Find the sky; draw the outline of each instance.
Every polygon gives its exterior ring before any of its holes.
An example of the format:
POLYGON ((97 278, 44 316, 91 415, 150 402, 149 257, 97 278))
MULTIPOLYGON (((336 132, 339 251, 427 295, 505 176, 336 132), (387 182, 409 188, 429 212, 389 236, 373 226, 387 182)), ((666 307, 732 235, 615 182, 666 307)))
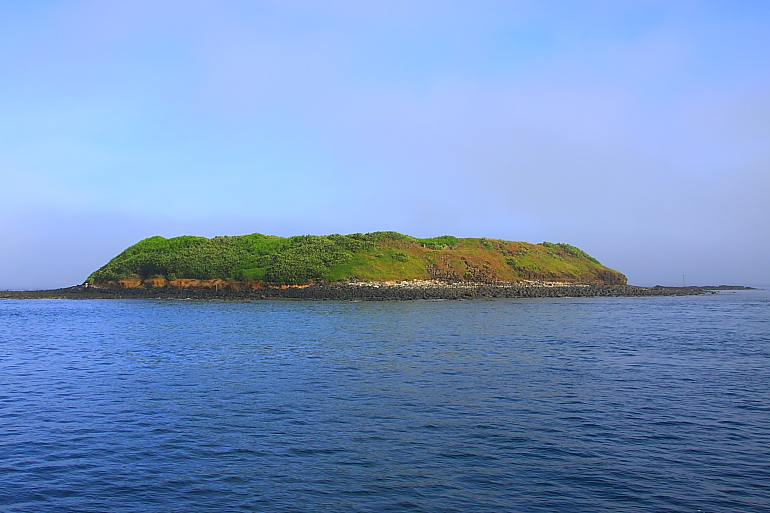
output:
POLYGON ((552 1, 166 0, 28 0, 0 2, 0 289, 56 288, 77 284, 128 246, 150 236, 270 234, 283 236, 393 230, 420 237, 450 235, 534 242, 565 242, 579 247, 639 285, 715 284, 770 285, 770 1, 552 1))

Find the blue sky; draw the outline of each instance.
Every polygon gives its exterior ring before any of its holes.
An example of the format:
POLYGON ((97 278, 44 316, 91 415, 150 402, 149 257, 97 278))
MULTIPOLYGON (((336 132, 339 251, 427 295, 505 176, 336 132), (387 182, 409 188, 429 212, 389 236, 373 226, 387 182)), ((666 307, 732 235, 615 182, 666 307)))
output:
POLYGON ((152 235, 322 234, 395 230, 421 237, 445 234, 574 244, 641 285, 689 283, 770 285, 770 32, 770 2, 649 1, 255 1, 31 1, 0 4, 0 289, 47 288, 74 285, 127 246, 152 235))

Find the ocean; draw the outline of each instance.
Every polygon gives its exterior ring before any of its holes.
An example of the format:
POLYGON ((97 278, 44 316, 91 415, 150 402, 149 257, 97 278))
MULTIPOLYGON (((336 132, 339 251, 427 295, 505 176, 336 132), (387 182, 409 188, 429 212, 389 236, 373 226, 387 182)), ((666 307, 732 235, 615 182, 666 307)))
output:
POLYGON ((37 300, 0 300, 0 512, 228 512, 233 511, 456 512, 765 512, 770 511, 770 291, 759 290, 676 297, 649 297, 350 302, 334 301, 37 300))

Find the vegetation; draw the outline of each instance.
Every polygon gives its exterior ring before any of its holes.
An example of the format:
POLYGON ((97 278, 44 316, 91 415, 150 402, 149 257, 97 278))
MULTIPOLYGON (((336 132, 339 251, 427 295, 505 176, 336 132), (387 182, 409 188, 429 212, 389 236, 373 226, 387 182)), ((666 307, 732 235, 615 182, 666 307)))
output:
POLYGON ((556 243, 544 242, 540 244, 544 247, 551 249, 559 249, 571 256, 579 258, 584 258, 589 260, 599 265, 599 261, 578 248, 574 246, 564 243, 556 243))
POLYGON ((394 232, 374 232, 366 234, 280 237, 260 234, 208 238, 191 236, 184 236, 168 239, 157 236, 146 239, 128 248, 89 276, 88 283, 101 283, 130 278, 145 280, 149 278, 210 280, 217 279, 288 285, 304 284, 315 281, 334 282, 352 280, 389 281, 419 279, 437 279, 449 281, 476 281, 487 282, 533 280, 585 282, 626 283, 623 275, 605 267, 581 250, 568 244, 514 242, 483 238, 477 239, 459 239, 450 235, 421 239, 394 232))
POLYGON ((455 248, 458 242, 458 238, 453 236, 445 235, 439 237, 420 239, 414 239, 418 242, 424 247, 432 250, 449 249, 455 248))

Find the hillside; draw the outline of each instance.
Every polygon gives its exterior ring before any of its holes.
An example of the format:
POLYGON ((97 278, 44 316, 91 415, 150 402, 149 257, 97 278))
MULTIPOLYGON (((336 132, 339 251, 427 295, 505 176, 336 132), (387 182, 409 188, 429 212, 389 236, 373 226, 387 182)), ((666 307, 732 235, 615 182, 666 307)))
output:
POLYGON ((190 286, 193 280, 219 280, 278 285, 301 285, 314 282, 436 280, 452 282, 477 282, 481 283, 516 282, 524 280, 621 285, 626 283, 626 277, 620 273, 605 267, 583 251, 568 244, 514 242, 482 238, 458 238, 449 236, 421 239, 394 232, 375 232, 366 234, 280 237, 260 234, 208 238, 192 236, 184 236, 168 239, 158 236, 143 240, 125 250, 88 277, 87 284, 122 284, 165 286, 190 286))

